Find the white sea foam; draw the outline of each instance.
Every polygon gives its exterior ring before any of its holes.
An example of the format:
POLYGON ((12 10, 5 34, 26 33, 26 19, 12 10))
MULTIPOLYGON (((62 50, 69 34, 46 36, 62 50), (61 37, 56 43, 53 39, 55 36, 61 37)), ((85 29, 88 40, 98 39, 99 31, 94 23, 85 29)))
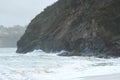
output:
POLYGON ((79 80, 82 80, 82 77, 92 76, 99 75, 103 75, 116 73, 120 73, 120 58, 118 58, 112 59, 114 58, 108 59, 101 59, 93 57, 60 57, 54 54, 47 54, 44 52, 40 50, 37 50, 33 52, 26 54, 16 54, 15 51, 17 49, 13 48, 0 48, 0 80, 77 80, 79 77, 79 80))

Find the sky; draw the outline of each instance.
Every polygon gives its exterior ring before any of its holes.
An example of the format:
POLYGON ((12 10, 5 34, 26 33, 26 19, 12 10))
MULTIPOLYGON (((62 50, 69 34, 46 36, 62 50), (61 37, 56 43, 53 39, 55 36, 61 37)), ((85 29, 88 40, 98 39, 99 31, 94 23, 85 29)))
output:
POLYGON ((0 0, 0 25, 6 26, 7 27, 11 27, 15 25, 19 25, 23 26, 28 25, 31 20, 38 14, 42 11, 45 10, 43 9, 50 5, 57 1, 58 0, 0 0))

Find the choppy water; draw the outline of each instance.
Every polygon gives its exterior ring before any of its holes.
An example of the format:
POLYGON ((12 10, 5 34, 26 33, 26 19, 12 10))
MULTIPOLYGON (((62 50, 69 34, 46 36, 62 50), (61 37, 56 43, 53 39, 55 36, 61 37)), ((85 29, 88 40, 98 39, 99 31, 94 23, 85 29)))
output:
POLYGON ((46 53, 39 50, 40 51, 35 51, 31 53, 25 54, 16 54, 15 51, 17 49, 13 48, 0 48, 0 80, 83 80, 83 77, 99 75, 111 74, 116 73, 120 73, 120 58, 112 59, 114 58, 108 59, 101 59, 93 57, 61 57, 57 56, 54 54, 46 54, 46 53))

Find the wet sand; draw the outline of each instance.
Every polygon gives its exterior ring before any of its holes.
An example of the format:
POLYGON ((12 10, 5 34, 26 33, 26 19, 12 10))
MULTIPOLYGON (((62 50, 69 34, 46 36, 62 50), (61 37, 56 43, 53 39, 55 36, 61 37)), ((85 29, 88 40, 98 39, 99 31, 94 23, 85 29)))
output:
POLYGON ((82 80, 120 80, 120 73, 118 74, 113 74, 109 75, 97 76, 87 77, 82 80))

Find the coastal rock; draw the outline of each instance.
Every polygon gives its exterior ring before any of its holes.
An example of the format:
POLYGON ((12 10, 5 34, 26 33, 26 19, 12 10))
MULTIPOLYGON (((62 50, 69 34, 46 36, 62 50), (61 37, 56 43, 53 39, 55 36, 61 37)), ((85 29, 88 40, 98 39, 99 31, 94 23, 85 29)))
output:
POLYGON ((25 53, 30 52, 36 49, 41 49, 46 52, 58 52, 62 50, 68 51, 70 53, 64 53, 65 56, 79 55, 86 56, 120 56, 120 0, 58 0, 56 3, 48 7, 42 12, 33 19, 28 26, 27 29, 25 33, 18 42, 17 45, 18 46, 17 51, 19 53, 25 53))

